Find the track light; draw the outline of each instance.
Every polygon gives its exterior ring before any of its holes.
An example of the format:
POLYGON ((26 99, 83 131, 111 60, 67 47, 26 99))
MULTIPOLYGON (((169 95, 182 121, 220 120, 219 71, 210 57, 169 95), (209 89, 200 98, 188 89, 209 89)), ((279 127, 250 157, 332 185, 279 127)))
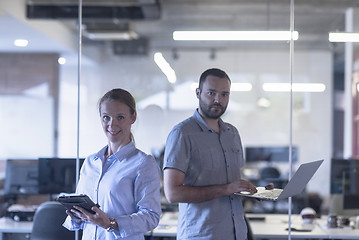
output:
POLYGON ((331 32, 333 33, 329 33, 329 41, 332 42, 359 42, 359 33, 355 33, 341 32, 331 32))
POLYGON ((290 32, 292 31, 173 31, 173 39, 180 41, 227 41, 225 40, 232 41, 286 41, 291 40, 291 36, 293 40, 297 40, 299 36, 297 31, 290 32))
POLYGON ((169 82, 171 83, 175 83, 176 81, 176 76, 175 72, 163 56, 162 53, 158 52, 154 54, 154 60, 157 65, 166 76, 169 82))

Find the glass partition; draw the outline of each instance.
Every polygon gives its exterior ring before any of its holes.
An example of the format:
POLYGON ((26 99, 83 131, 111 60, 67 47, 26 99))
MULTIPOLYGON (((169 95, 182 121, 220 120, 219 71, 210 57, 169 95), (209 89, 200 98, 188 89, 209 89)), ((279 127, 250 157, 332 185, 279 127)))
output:
MULTIPOLYGON (((133 129, 136 145, 145 152, 160 156, 168 133, 175 124, 192 115, 197 105, 194 89, 200 75, 206 68, 219 67, 228 73, 232 81, 231 101, 223 119, 238 127, 244 146, 275 147, 296 145, 298 161, 293 162, 294 170, 303 162, 325 159, 324 163, 308 185, 307 192, 319 194, 324 199, 323 208, 329 212, 330 205, 329 172, 331 158, 344 156, 344 114, 348 109, 344 89, 344 61, 345 45, 341 43, 329 43, 328 36, 329 31, 345 31, 345 19, 350 3, 316 3, 312 1, 296 4, 294 9, 294 30, 299 32, 299 39, 294 41, 294 51, 290 53, 290 41, 175 41, 172 37, 173 31, 188 30, 212 30, 289 31, 291 22, 290 3, 286 1, 259 1, 255 3, 248 1, 210 1, 205 4, 200 1, 153 1, 152 7, 138 4, 130 9, 114 1, 104 1, 95 6, 91 1, 84 1, 83 11, 81 67, 78 60, 78 2, 66 7, 62 2, 44 1, 1 1, 0 6, 0 33, 3 40, 0 44, 0 109, 0 144, 0 159, 56 157, 63 158, 75 158, 78 150, 81 158, 93 153, 107 143, 102 131, 97 106, 98 99, 108 90, 119 87, 129 90, 135 97, 138 105, 138 119, 133 129), (155 63, 154 54, 160 52, 176 73, 176 82, 170 82, 155 63), (18 48, 12 44, 17 39, 28 37, 28 46, 18 48), (286 85, 293 79, 292 96, 286 85), (79 121, 79 142, 77 138, 77 121, 79 121), (80 93, 79 107, 77 97, 78 89, 80 93), (17 29, 17 35, 10 29, 17 29), (79 72, 81 81, 78 86, 79 72), (120 11, 125 15, 117 15, 120 11)), ((279 168, 283 177, 288 177, 290 169, 287 163, 270 163, 279 168)), ((264 167, 260 164, 250 168, 264 167)), ((354 7, 354 17, 358 13, 354 7)))

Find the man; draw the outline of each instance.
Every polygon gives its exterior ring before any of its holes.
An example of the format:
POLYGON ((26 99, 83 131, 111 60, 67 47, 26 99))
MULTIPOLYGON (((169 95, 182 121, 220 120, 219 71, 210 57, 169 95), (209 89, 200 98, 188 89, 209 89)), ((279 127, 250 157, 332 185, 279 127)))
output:
POLYGON ((203 72, 199 81, 199 86, 196 90, 196 95, 199 100, 199 107, 192 116, 175 126, 169 134, 166 145, 164 161, 164 188, 166 197, 170 203, 179 203, 179 214, 177 239, 206 240, 243 240, 247 238, 247 229, 244 218, 244 214, 241 197, 232 194, 243 191, 252 193, 256 192, 255 186, 244 180, 240 179, 240 169, 244 164, 243 151, 240 137, 236 128, 230 124, 223 122, 220 117, 226 110, 229 100, 231 82, 228 76, 223 70, 213 68, 203 72))

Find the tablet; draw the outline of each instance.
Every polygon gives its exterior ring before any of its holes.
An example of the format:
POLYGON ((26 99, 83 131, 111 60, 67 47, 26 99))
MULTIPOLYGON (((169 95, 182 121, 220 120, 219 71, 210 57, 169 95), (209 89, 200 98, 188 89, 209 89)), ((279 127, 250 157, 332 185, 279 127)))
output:
POLYGON ((83 194, 69 194, 67 195, 62 195, 57 198, 57 201, 61 203, 65 208, 69 210, 73 208, 74 206, 78 206, 83 208, 93 214, 96 213, 90 209, 94 206, 100 207, 99 206, 99 205, 94 203, 87 195, 83 194))

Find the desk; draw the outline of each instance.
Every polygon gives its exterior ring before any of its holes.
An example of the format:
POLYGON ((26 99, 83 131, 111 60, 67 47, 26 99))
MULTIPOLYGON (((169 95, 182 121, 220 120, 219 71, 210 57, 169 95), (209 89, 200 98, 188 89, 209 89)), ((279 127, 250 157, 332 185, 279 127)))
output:
MULTIPOLYGON (((288 214, 246 214, 250 224, 254 237, 258 239, 268 238, 283 239, 288 239, 288 231, 285 229, 288 228, 288 214), (255 221, 251 220, 251 217, 263 217, 266 219, 262 221, 255 221)), ((302 232, 291 230, 291 238, 302 239, 315 239, 328 238, 328 233, 322 228, 317 223, 318 219, 312 224, 303 224, 302 220, 300 215, 295 215, 293 214, 291 218, 291 223, 292 228, 301 229, 307 229, 311 231, 302 232)))
POLYGON ((0 219, 0 240, 20 239, 21 238, 16 238, 15 234, 22 237, 22 239, 29 239, 32 230, 33 222, 17 222, 10 218, 4 217, 0 219), (11 238, 10 235, 14 235, 11 238))
MULTIPOLYGON (((306 228, 310 228, 312 231, 304 232, 291 231, 291 237, 294 239, 359 239, 359 229, 343 228, 337 228, 331 229, 326 227, 326 216, 324 216, 320 219, 316 219, 314 223, 309 225, 303 225, 300 215, 293 214, 291 218, 292 227, 299 229, 306 228)), ((245 214, 249 220, 252 231, 254 236, 257 240, 262 239, 288 239, 288 231, 284 229, 288 228, 288 215, 284 214, 245 214), (250 220, 254 218, 263 218, 266 220, 250 220)), ((0 218, 0 240, 25 239, 29 239, 32 229, 33 222, 17 222, 9 218, 0 218)), ((145 235, 157 238, 165 237, 170 238, 175 238, 177 230, 177 219, 178 215, 177 212, 164 212, 161 218, 159 225, 151 232, 145 235)))
MULTIPOLYGON (((315 219, 314 224, 303 224, 302 220, 300 215, 293 214, 291 218, 292 226, 293 228, 302 229, 309 229, 312 231, 304 232, 291 231, 291 238, 302 239, 304 238, 309 239, 359 239, 359 229, 353 229, 349 227, 339 228, 328 228, 326 224, 327 222, 327 216, 323 216, 319 219, 315 219)), ((257 239, 264 238, 288 238, 288 231, 284 230, 288 227, 288 214, 245 214, 248 218, 261 216, 265 217, 265 221, 249 221, 254 235, 257 239)))
POLYGON ((178 212, 164 212, 162 216, 161 217, 159 225, 153 230, 151 235, 154 237, 171 237, 176 238, 177 228, 178 212))
MULTIPOLYGON (((303 224, 300 215, 294 214, 291 216, 292 228, 303 229, 308 229, 311 231, 301 232, 291 230, 291 238, 296 239, 359 239, 359 229, 343 228, 330 229, 326 227, 326 216, 324 216, 320 219, 316 219, 313 224, 303 224)), ((288 239, 288 232, 286 229, 288 226, 288 214, 245 214, 249 220, 253 234, 256 239, 288 239), (263 218, 266 220, 250 220, 254 217, 259 218, 263 218)), ((159 225, 152 232, 152 237, 176 237, 177 225, 177 212, 165 212, 161 217, 159 225)))
POLYGON ((320 223, 322 228, 328 233, 328 239, 359 239, 359 229, 343 228, 330 228, 332 229, 327 228, 324 221, 321 223, 320 223))

